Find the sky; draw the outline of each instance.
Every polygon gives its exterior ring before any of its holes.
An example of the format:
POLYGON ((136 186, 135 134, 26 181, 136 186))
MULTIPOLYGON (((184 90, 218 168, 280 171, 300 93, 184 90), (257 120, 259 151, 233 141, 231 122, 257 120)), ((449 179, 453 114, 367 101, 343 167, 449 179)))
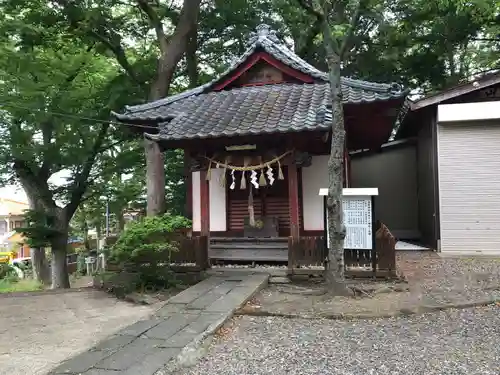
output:
POLYGON ((3 198, 15 200, 23 202, 27 202, 26 194, 25 193, 23 189, 19 187, 10 185, 12 186, 8 186, 1 188, 0 189, 0 198, 3 198))
MULTIPOLYGON (((15 200, 27 203, 27 197, 24 191, 20 185, 8 185, 0 189, 0 198, 3 198, 15 200)), ((54 184, 54 185, 58 186, 66 182, 66 177, 70 177, 70 171, 64 170, 54 174, 50 177, 49 182, 54 184)))

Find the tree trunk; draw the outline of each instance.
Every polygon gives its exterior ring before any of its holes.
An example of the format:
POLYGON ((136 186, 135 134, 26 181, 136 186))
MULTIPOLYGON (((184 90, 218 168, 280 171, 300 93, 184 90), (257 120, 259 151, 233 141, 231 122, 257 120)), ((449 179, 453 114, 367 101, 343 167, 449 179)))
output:
POLYGON ((45 285, 48 285, 50 281, 50 274, 46 256, 45 248, 33 248, 30 250, 33 272, 33 279, 45 285))
POLYGON ((198 70, 198 59, 196 53, 198 49, 197 31, 197 25, 195 25, 189 34, 186 49, 186 67, 187 73, 189 80, 189 88, 194 88, 198 86, 199 75, 198 70))
POLYGON ((68 235, 67 230, 65 233, 61 234, 52 240, 51 244, 52 250, 52 284, 51 288, 53 289, 70 288, 69 276, 67 266, 67 247, 68 235))
POLYGON ((101 226, 102 227, 101 223, 97 223, 96 226, 96 231, 97 243, 99 243, 99 242, 102 238, 102 230, 101 226))
POLYGON ((342 196, 343 180, 343 173, 345 138, 344 119, 341 86, 341 60, 339 54, 335 53, 328 23, 325 21, 324 39, 329 74, 330 90, 332 110, 332 137, 330 155, 328 162, 328 166, 329 182, 327 204, 329 239, 328 237, 329 249, 327 268, 325 272, 325 277, 331 294, 338 295, 348 295, 349 291, 345 284, 344 269, 344 248, 345 228, 343 224, 342 196))
POLYGON ((125 227, 125 220, 123 214, 123 210, 119 209, 120 210, 116 210, 115 214, 117 223, 117 234, 118 234, 122 233, 125 227))
MULTIPOLYGON (((30 253, 32 264, 33 275, 33 279, 45 285, 48 285, 50 281, 50 272, 47 260, 46 253, 44 248, 30 248, 30 253)), ((40 198, 28 194, 28 190, 23 186, 27 196, 30 210, 39 210, 44 208, 40 204, 40 198)))
POLYGON ((165 180, 164 159, 160 149, 158 143, 154 141, 145 138, 144 143, 147 169, 146 173, 147 191, 147 215, 151 216, 159 215, 165 212, 165 180))
MULTIPOLYGON (((178 64, 185 52, 191 32, 196 26, 201 0, 184 0, 182 10, 174 32, 169 38, 166 37, 161 20, 151 7, 146 1, 139 1, 138 4, 148 17, 152 25, 155 29, 161 51, 161 55, 158 60, 157 70, 155 79, 151 85, 149 100, 154 101, 168 96, 171 81, 178 64)), ((155 142, 145 139, 144 144, 147 168, 147 215, 152 216, 162 214, 165 209, 165 182, 164 159, 159 147, 155 142)))
POLYGON ((90 246, 89 233, 88 224, 85 220, 83 227, 83 236, 85 250, 88 251, 86 252, 90 251, 90 246))

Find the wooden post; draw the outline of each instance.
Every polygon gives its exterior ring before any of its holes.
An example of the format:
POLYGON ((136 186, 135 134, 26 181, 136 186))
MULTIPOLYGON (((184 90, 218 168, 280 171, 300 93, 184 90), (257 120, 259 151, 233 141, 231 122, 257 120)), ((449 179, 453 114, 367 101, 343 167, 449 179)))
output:
POLYGON ((347 148, 345 148, 344 153, 344 176, 343 187, 348 189, 351 185, 351 180, 350 157, 348 153, 347 148))
POLYGON ((209 181, 206 179, 207 175, 207 171, 200 171, 200 201, 201 209, 200 207, 201 227, 201 236, 206 236, 208 239, 210 232, 210 216, 209 193, 209 181))
POLYGON ((298 243, 300 233, 299 218, 299 205, 298 182, 298 172, 296 164, 293 163, 288 166, 288 178, 289 200, 290 226, 290 235, 294 240, 295 243, 298 243))
POLYGON ((287 274, 289 275, 293 275, 294 262, 294 258, 295 246, 292 236, 288 237, 288 269, 287 274))
POLYGON ((195 248, 196 254, 195 253, 196 259, 196 263, 200 268, 201 270, 205 270, 209 268, 208 249, 208 238, 205 236, 201 236, 193 239, 192 243, 193 243, 195 248))

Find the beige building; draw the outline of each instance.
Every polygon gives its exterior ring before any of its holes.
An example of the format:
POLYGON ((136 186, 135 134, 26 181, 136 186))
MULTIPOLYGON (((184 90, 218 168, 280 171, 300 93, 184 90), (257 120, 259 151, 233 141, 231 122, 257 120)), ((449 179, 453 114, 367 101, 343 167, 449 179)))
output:
POLYGON ((18 201, 4 198, 0 198, 0 235, 13 231, 14 229, 22 227, 24 224, 24 216, 25 210, 29 209, 28 203, 18 201))

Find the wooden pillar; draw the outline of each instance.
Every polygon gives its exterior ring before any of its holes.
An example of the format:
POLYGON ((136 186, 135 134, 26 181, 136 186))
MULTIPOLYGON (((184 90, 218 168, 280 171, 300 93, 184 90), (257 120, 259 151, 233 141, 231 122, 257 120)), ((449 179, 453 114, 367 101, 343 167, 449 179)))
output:
POLYGON ((344 168, 343 181, 343 187, 348 189, 351 185, 351 172, 350 157, 348 152, 346 148, 344 151, 344 165, 343 170, 344 168))
POLYGON ((209 193, 209 181, 206 179, 207 175, 207 171, 200 171, 200 201, 201 209, 200 207, 201 227, 201 236, 205 236, 209 237, 210 231, 210 216, 209 193))
POLYGON ((298 241, 300 233, 299 218, 299 198, 298 175, 298 171, 297 166, 294 162, 288 165, 288 179, 289 201, 290 227, 290 235, 294 241, 294 242, 298 241))

